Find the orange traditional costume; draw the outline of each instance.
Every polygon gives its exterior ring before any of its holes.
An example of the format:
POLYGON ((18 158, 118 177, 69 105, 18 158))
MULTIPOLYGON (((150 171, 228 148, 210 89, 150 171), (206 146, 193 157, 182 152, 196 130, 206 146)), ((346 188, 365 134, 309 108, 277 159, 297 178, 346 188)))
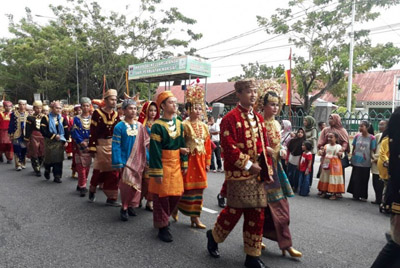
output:
MULTIPOLYGON (((183 122, 185 140, 186 145, 189 149, 188 166, 188 170, 184 178, 184 187, 185 191, 181 199, 178 204, 178 208, 184 215, 194 217, 199 217, 201 213, 203 201, 203 192, 206 187, 207 189, 207 178, 206 167, 211 165, 211 143, 208 126, 200 120, 193 122, 190 119, 183 122)), ((187 103, 190 103, 189 110, 189 114, 196 104, 200 104, 205 114, 204 91, 197 83, 195 86, 190 86, 186 91, 186 99, 187 103)))

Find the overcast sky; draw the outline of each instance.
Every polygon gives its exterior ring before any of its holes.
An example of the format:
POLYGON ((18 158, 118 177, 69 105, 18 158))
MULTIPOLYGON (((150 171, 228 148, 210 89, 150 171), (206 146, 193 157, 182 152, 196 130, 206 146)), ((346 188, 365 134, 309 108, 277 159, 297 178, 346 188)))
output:
MULTIPOLYGON (((191 45, 197 48, 201 48, 257 28, 256 16, 259 15, 267 17, 273 14, 276 8, 284 8, 289 0, 204 0, 200 1, 186 0, 163 0, 163 8, 178 7, 184 15, 196 19, 198 23, 191 28, 196 32, 203 32, 203 39, 191 45)), ((273 47, 277 48, 220 59, 214 58, 219 56, 228 55, 273 37, 261 31, 233 41, 199 51, 202 56, 210 58, 212 65, 212 76, 209 82, 218 82, 225 81, 232 76, 239 75, 242 69, 240 65, 256 61, 272 65, 284 64, 288 66, 289 47, 287 42, 288 36, 279 37, 249 49, 254 50, 273 47)), ((38 14, 46 16, 54 16, 52 12, 48 7, 50 3, 54 5, 60 4, 66 5, 66 0, 13 0, 2 2, 0 21, 0 37, 10 36, 7 28, 8 20, 5 14, 13 14, 16 22, 25 14, 25 7, 29 7, 33 14, 38 14)), ((388 29, 385 33, 374 34, 370 36, 374 43, 393 42, 400 47, 400 26, 386 27, 400 22, 400 18, 398 14, 399 6, 390 10, 382 10, 383 15, 374 22, 362 25, 356 25, 357 30, 361 27, 374 28, 382 26, 388 29)), ((135 16, 133 8, 126 10, 126 5, 134 6, 138 0, 97 0, 106 12, 112 10, 124 14, 129 18, 135 16)), ((47 24, 47 19, 41 18, 35 18, 39 23, 47 24)), ((302 53, 294 48, 292 53, 302 53)))

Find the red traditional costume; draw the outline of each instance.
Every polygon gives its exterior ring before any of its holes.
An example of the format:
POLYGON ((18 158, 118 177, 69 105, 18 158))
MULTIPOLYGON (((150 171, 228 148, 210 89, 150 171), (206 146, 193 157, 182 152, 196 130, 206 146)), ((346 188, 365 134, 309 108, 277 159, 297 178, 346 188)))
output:
POLYGON ((272 161, 270 157, 266 157, 266 147, 268 143, 266 135, 266 130, 261 115, 251 109, 250 111, 239 105, 227 114, 221 121, 221 146, 224 153, 224 170, 225 168, 227 206, 220 213, 212 233, 215 242, 222 243, 233 229, 244 213, 244 220, 243 229, 244 251, 248 255, 257 257, 261 255, 261 245, 263 232, 264 214, 264 209, 267 205, 267 194, 265 188, 265 182, 260 178, 266 178, 268 181, 272 176, 272 161), (252 175, 248 170, 249 164, 258 162, 265 164, 261 175, 252 175))
MULTIPOLYGON (((90 184, 90 193, 93 195, 96 191, 96 187, 101 183, 103 183, 103 190, 109 201, 116 201, 118 197, 119 172, 112 168, 111 161, 111 152, 113 131, 116 124, 120 121, 117 112, 113 111, 108 113, 101 108, 94 110, 92 115, 90 128, 89 149, 91 153, 96 153, 93 168, 93 173, 90 184)), ((116 90, 108 90, 104 98, 111 96, 117 96, 116 90)))
MULTIPOLYGON (((13 149, 12 142, 8 133, 9 126, 10 120, 11 112, 7 112, 3 111, 4 112, 0 112, 0 156, 2 159, 2 154, 4 153, 9 163, 13 158, 13 149)), ((12 103, 4 100, 3 104, 4 106, 8 105, 12 105, 12 103)))
MULTIPOLYGON (((33 169, 37 176, 40 176, 40 169, 44 159, 45 151, 45 145, 44 138, 40 130, 40 126, 43 115, 44 114, 41 113, 28 116, 26 123, 26 130, 25 139, 28 143, 28 154, 30 158, 33 169)), ((33 107, 42 107, 42 101, 36 101, 33 103, 33 107)))

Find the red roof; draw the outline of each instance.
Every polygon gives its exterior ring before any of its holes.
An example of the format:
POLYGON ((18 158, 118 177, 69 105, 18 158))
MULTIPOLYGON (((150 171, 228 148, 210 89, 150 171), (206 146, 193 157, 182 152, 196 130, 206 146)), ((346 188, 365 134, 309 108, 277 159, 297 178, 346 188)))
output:
MULTIPOLYGON (((359 86, 361 90, 356 96, 356 101, 392 101, 393 97, 394 79, 395 75, 400 77, 400 70, 388 70, 384 71, 373 71, 365 73, 356 74, 353 79, 353 83, 359 86)), ((321 98, 330 102, 334 102, 338 100, 329 93, 327 93, 321 98)))
MULTIPOLYGON (((206 100, 208 103, 212 103, 217 102, 226 97, 235 93, 234 84, 236 82, 220 82, 218 83, 207 83, 207 91, 206 100)), ((175 96, 178 100, 178 103, 184 103, 184 92, 181 85, 176 86, 171 86, 170 89, 175 96)), ((299 101, 300 96, 296 92, 292 97, 292 105, 302 105, 299 101)), ((155 101, 159 93, 165 90, 165 86, 159 86, 153 99, 155 101)), ((285 101, 286 93, 286 85, 282 83, 282 97, 285 101)), ((203 88, 204 88, 204 84, 200 84, 203 88)))

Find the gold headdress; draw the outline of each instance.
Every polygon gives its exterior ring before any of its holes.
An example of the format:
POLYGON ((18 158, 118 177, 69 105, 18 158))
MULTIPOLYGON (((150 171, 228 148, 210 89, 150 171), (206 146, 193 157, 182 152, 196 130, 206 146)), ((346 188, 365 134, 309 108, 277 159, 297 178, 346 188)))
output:
POLYGON ((281 97, 280 97, 282 89, 280 84, 273 80, 269 79, 267 80, 262 80, 258 81, 257 86, 258 90, 258 94, 257 107, 260 112, 263 108, 264 104, 264 99, 267 94, 272 92, 276 94, 278 96, 268 95, 268 101, 274 102, 278 102, 280 107, 282 103, 281 97))
MULTIPOLYGON (((205 91, 199 83, 194 84, 196 85, 190 85, 185 92, 186 102, 191 104, 191 108, 192 107, 196 104, 200 104, 202 107, 202 108, 205 115, 205 98, 204 100, 205 95, 205 91)), ((190 107, 188 112, 190 113, 190 107)))

